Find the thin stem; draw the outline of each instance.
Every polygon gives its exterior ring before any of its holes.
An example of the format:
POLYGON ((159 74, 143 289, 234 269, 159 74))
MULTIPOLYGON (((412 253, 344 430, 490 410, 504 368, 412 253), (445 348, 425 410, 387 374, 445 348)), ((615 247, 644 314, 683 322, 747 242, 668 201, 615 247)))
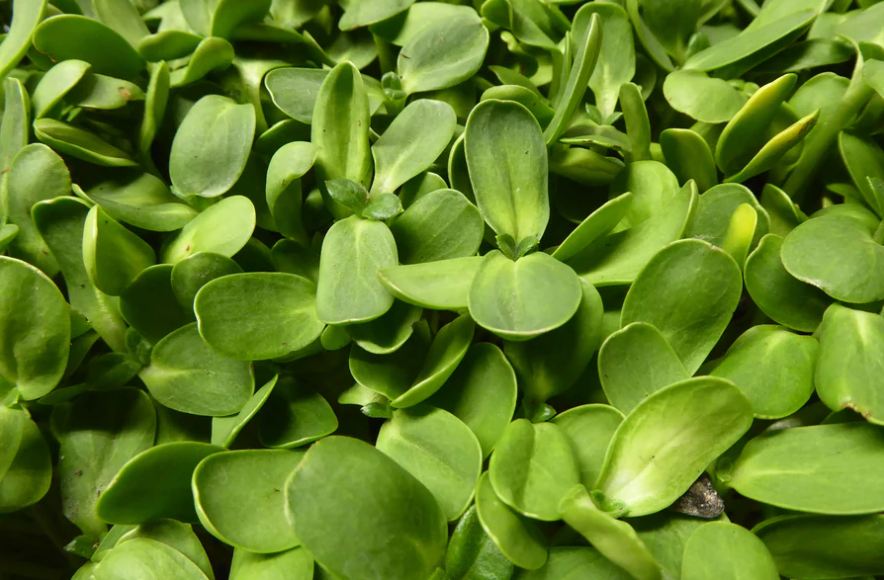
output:
POLYGON ((799 161, 786 182, 783 188, 796 204, 805 200, 807 187, 819 169, 838 135, 854 118, 866 103, 871 99, 875 92, 862 78, 861 68, 858 75, 853 78, 837 110, 830 116, 817 126, 812 139, 807 145, 799 161))
POLYGON ((374 41, 378 50, 378 55, 380 67, 382 73, 390 72, 396 70, 396 66, 395 55, 393 54, 392 45, 376 35, 373 35, 374 41))

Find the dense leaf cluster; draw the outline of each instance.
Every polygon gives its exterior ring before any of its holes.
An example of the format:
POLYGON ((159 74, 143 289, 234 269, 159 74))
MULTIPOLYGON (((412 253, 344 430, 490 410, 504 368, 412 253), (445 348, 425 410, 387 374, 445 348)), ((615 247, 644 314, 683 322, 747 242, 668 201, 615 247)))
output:
POLYGON ((884 158, 878 135, 884 125, 884 3, 866 0, 455 0, 4 0, 0 6, 9 28, 0 46, 3 103, 0 148, 0 578, 96 580, 778 580, 869 579, 884 574, 884 158))

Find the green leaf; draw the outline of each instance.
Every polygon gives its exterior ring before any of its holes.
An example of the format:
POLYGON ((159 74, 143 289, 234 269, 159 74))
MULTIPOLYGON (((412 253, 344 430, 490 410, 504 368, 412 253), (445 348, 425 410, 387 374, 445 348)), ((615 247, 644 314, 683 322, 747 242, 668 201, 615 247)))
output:
POLYGON ((782 261, 787 272, 799 280, 817 287, 836 300, 853 303, 867 303, 884 298, 884 249, 872 236, 880 223, 872 213, 856 204, 844 204, 802 223, 786 236, 781 252, 782 261))
POLYGON ((5 224, 0 227, 0 252, 5 252, 7 247, 16 237, 19 231, 18 225, 10 224, 5 224))
POLYGON ((149 31, 134 4, 127 2, 116 2, 112 0, 91 0, 97 17, 102 23, 118 32, 132 45, 136 46, 141 38, 148 35, 149 31))
POLYGON ((133 79, 145 69, 145 62, 130 43, 115 30, 94 19, 79 15, 66 14, 43 20, 34 32, 33 39, 34 46, 38 51, 47 55, 55 62, 76 59, 92 64, 92 72, 124 79, 133 79))
POLYGON ((336 63, 348 61, 361 70, 370 65, 378 56, 378 46, 369 30, 363 28, 358 30, 342 31, 327 49, 327 56, 336 63))
POLYGON ((255 393, 236 415, 221 417, 213 417, 212 422, 212 433, 211 440, 213 445, 228 448, 232 445, 239 433, 260 410, 266 402, 274 388, 278 379, 278 375, 274 375, 270 380, 259 389, 255 393))
POLYGON ((465 148, 470 177, 479 209, 488 225, 498 234, 509 234, 516 243, 529 236, 541 238, 546 228, 549 217, 549 207, 547 177, 547 151, 537 122, 527 109, 517 103, 502 101, 485 101, 474 108, 467 123, 465 133, 465 148))
POLYGON ((544 253, 532 253, 514 262, 498 251, 493 251, 485 256, 470 289, 469 298, 469 312, 478 324, 508 340, 528 340, 562 326, 577 312, 583 294, 579 280, 571 269, 544 253))
POLYGON ((23 260, 37 267, 49 276, 53 276, 59 271, 59 265, 37 229, 31 216, 31 209, 36 202, 70 194, 71 190, 71 179, 68 169, 60 156, 43 144, 31 144, 22 148, 12 161, 9 171, 5 176, 5 185, 0 191, 0 201, 5 207, 5 216, 9 223, 18 226, 18 233, 10 243, 7 252, 9 256, 23 260))
POLYGON ((877 458, 884 455, 879 426, 855 422, 779 430, 763 434, 749 441, 733 464, 732 471, 723 473, 728 485, 743 495, 761 502, 787 509, 826 514, 853 515, 879 512, 884 504, 884 497, 875 484, 880 463, 877 458), (860 468, 865 475, 860 479, 854 476, 860 468), (796 478, 794 473, 803 473, 802 477, 796 478))
POLYGON ((624 83, 620 88, 620 101, 631 149, 631 160, 636 161, 650 160, 652 158, 650 150, 651 142, 651 130, 647 109, 644 102, 643 88, 633 83, 624 83))
POLYGON ((155 574, 170 580, 206 580, 207 576, 201 571, 199 567, 182 553, 167 545, 156 540, 139 538, 131 540, 108 552, 94 571, 94 580, 133 580, 146 575, 155 574))
POLYGON ((475 256, 478 251, 484 232, 484 222, 478 209, 459 192, 449 189, 443 189, 426 194, 416 201, 401 215, 395 219, 390 226, 399 250, 399 261, 403 264, 415 264, 475 256))
MULTIPOLYGON (((642 17, 640 10, 640 0, 627 0, 626 7, 634 28, 636 35, 639 39, 650 57, 659 67, 668 72, 674 71, 674 66, 667 53, 666 49, 646 23, 642 17)), ((658 5, 665 6, 665 4, 658 3, 658 5)))
POLYGON ((312 580, 314 576, 314 564, 312 556, 309 551, 304 548, 297 548, 276 554, 258 554, 241 549, 235 549, 231 566, 230 580, 259 580, 276 577, 291 580, 312 580))
POLYGON ((730 65, 741 64, 747 60, 754 64, 755 60, 761 61, 776 53, 775 48, 788 44, 808 28, 817 16, 816 12, 811 10, 801 10, 754 29, 747 28, 738 35, 718 43, 690 57, 685 63, 684 68, 705 71, 720 69, 730 65))
POLYGON ((344 4, 345 10, 338 24, 341 30, 348 30, 366 26, 386 20, 408 9, 413 4, 415 0, 355 0, 344 4))
MULTIPOLYGON (((326 181, 343 178, 349 179, 367 187, 371 178, 372 171, 369 144, 370 115, 368 98, 364 82, 357 69, 351 63, 340 63, 323 80, 317 96, 312 118, 312 142, 318 149, 315 165, 318 184, 323 188, 326 181)), ((329 209, 337 219, 348 216, 351 212, 335 203, 324 190, 323 196, 329 209)))
POLYGON ((283 273, 256 272, 223 276, 208 283, 197 293, 194 304, 201 336, 212 348, 228 357, 241 360, 261 360, 282 357, 306 347, 318 338, 325 326, 316 316, 316 286, 304 277, 283 273))
POLYGON ((794 88, 797 78, 795 74, 787 74, 759 89, 730 121, 725 128, 718 141, 715 153, 717 164, 727 176, 736 174, 746 166, 761 148, 766 138, 765 129, 769 127, 780 107, 794 88))
POLYGON ((445 569, 451 580, 509 580, 512 576, 515 566, 499 549, 484 530, 479 519, 476 507, 472 505, 461 518, 452 534, 445 560, 445 569))
POLYGON ((87 215, 83 239, 83 257, 87 272, 91 281, 99 290, 113 296, 119 296, 141 271, 155 263, 155 254, 152 248, 139 237, 122 226, 108 215, 98 206, 94 206, 87 215))
POLYGON ((23 438, 26 427, 25 424, 28 418, 25 412, 8 408, 5 406, 0 409, 0 433, 3 437, 5 443, 4 447, 0 453, 0 481, 1 481, 13 463, 23 438))
MULTIPOLYGON (((199 539, 193 530, 191 525, 168 519, 159 519, 152 522, 134 527, 130 526, 114 526, 101 542, 100 547, 120 532, 125 532, 111 545, 107 545, 109 549, 136 539, 143 539, 154 540, 170 547, 184 555, 192 562, 197 565, 210 580, 214 580, 214 575, 209 558, 199 539)), ((187 492, 190 496, 190 474, 187 474, 187 492)), ((93 555, 94 560, 99 561, 104 558, 97 558, 93 555)))
POLYGON ((683 566, 681 576, 683 580, 702 580, 712 576, 726 580, 779 580, 780 576, 776 563, 762 541, 753 533, 738 525, 724 522, 713 522, 698 529, 691 536, 686 545, 683 566))
POLYGON ((97 516, 104 521, 115 524, 139 525, 161 518, 170 518, 187 522, 197 522, 191 489, 191 481, 194 469, 205 457, 223 450, 219 447, 197 442, 176 442, 153 447, 137 455, 127 462, 103 491, 95 506, 97 516))
POLYGON ((737 264, 741 266, 745 263, 756 228, 758 220, 758 215, 755 209, 749 204, 741 204, 732 215, 721 247, 733 257, 737 264))
POLYGON ((154 62, 184 58, 192 54, 203 40, 202 36, 181 30, 165 30, 141 38, 135 46, 139 54, 147 61, 154 62))
POLYGON ((174 331, 156 344, 152 351, 150 365, 139 373, 150 393, 160 403, 175 410, 196 415, 223 416, 236 413, 247 403, 254 390, 254 380, 247 362, 230 359, 215 352, 203 340, 195 323, 174 331))
POLYGON ((682 190, 654 216, 631 228, 598 239, 583 251, 567 261, 568 265, 576 271, 581 278, 599 287, 632 283, 641 271, 657 253, 665 245, 680 239, 696 207, 697 199, 697 191, 695 183, 688 182, 682 190))
POLYGON ((671 384, 689 379, 690 375, 662 333, 652 325, 644 322, 634 322, 615 332, 606 339, 599 352, 598 359, 598 370, 600 381, 608 401, 622 413, 629 413, 640 403, 650 395, 671 384))
POLYGON ((541 127, 546 127, 554 117, 555 111, 544 102, 544 98, 526 87, 514 85, 504 85, 489 88, 482 93, 481 100, 508 100, 520 103, 527 108, 537 120, 541 127))
POLYGON ((255 110, 249 105, 240 105, 228 98, 215 95, 209 95, 199 100, 187 114, 177 132, 172 145, 169 169, 172 183, 177 192, 183 195, 195 195, 203 197, 217 197, 230 190, 239 178, 245 168, 255 129, 255 110))
POLYGON ((272 215, 274 223, 283 235, 300 242, 306 242, 308 238, 301 215, 303 200, 301 178, 313 167, 317 154, 317 149, 313 144, 306 142, 286 143, 274 153, 267 170, 266 189, 266 201, 272 215))
POLYGON ((444 89, 455 86, 468 79, 478 72, 485 58, 489 43, 489 33, 479 17, 473 13, 465 13, 444 18, 423 28, 400 50, 397 62, 397 71, 402 83, 402 90, 408 94, 444 89))
POLYGON ((884 363, 884 351, 878 341, 884 334, 884 319, 881 315, 848 308, 834 303, 826 311, 818 331, 820 349, 816 367, 816 387, 821 400, 834 411, 847 408, 861 414, 866 420, 876 424, 882 424, 884 410, 879 405, 877 384, 883 374, 878 370, 884 363))
POLYGON ((369 202, 370 198, 368 190, 359 183, 347 179, 341 178, 324 182, 330 199, 360 216, 369 202))
POLYGON ((551 255, 552 257, 564 262, 578 254, 594 242, 612 231, 628 212, 634 197, 631 192, 626 192, 613 198, 594 211, 576 227, 551 255))
POLYGON ((578 483, 580 477, 577 462, 568 439, 558 425, 550 423, 532 423, 525 419, 518 419, 509 425, 496 445, 490 461, 489 474, 494 491, 501 500, 521 514, 531 518, 547 521, 555 521, 560 519, 558 508, 559 502, 572 487, 578 483))
POLYGON ((180 304, 173 291, 171 280, 173 269, 171 265, 164 264, 148 267, 136 276, 120 295, 119 309, 126 322, 150 343, 155 344, 171 332, 194 321, 192 306, 185 307, 180 304))
POLYGON ((480 476, 476 491, 476 510, 482 527, 501 552, 515 565, 530 570, 537 569, 545 564, 548 555, 546 540, 534 521, 515 512, 497 496, 492 485, 487 471, 480 476))
POLYGON ((322 566, 333 574, 351 580, 369 580, 380 577, 390 580, 408 580, 428 577, 443 560, 447 539, 447 529, 443 513, 429 490, 394 461, 367 443, 343 437, 329 437, 311 447, 286 484, 287 513, 293 520, 297 535, 322 566))
POLYGON ((603 496, 605 508, 633 517, 655 513, 669 506, 689 488, 709 464, 736 442, 750 427, 753 417, 751 404, 737 387, 726 380, 713 377, 700 377, 676 383, 649 396, 628 415, 616 432, 610 446, 596 487, 603 496))
POLYGON ((392 399, 391 406, 398 408, 403 408, 412 406, 425 400, 436 392, 447 380, 455 370, 465 355, 473 337, 475 325, 467 314, 459 317, 438 331, 431 344, 421 367, 413 381, 406 391, 392 399))
MULTIPOLYGON (((52 460, 49 447, 36 423, 21 411, 14 411, 19 414, 20 433, 16 447, 9 455, 9 463, 0 482, 0 513, 14 512, 35 504, 46 495, 52 482, 53 473, 52 460)), ((4 414, 14 412, 5 410, 4 414)))
POLYGON ((104 110, 110 110, 122 108, 132 101, 145 101, 145 93, 138 85, 124 80, 98 74, 91 74, 86 76, 68 96, 69 100, 77 106, 89 109, 104 110))
POLYGON ((179 304, 188 312, 192 312, 196 295, 205 284, 217 278, 243 272, 238 264, 229 258, 209 252, 199 252, 179 262, 172 268, 170 281, 172 290, 179 304))
POLYGON ((298 275, 308 279, 315 283, 318 279, 319 264, 320 258, 319 253, 299 243, 288 240, 280 240, 273 247, 271 251, 271 259, 275 268, 279 271, 298 275))
POLYGON ((622 413, 610 406, 597 404, 578 406, 555 416, 550 423, 557 425, 568 441, 577 463, 580 476, 579 481, 585 486, 593 486, 600 474, 608 445, 624 417, 622 413))
POLYGON ((378 277, 383 285, 392 295, 401 300, 424 308, 446 310, 462 310, 468 307, 469 292, 474 279, 483 261, 483 257, 465 257, 428 263, 384 268, 378 271, 378 277))
POLYGON ((148 395, 143 391, 132 388, 83 393, 72 402, 53 407, 52 431, 60 446, 58 470, 64 514, 86 534, 97 538, 107 529, 95 513, 95 504, 100 494, 110 483, 122 467, 132 458, 153 445, 156 431, 156 413, 148 395))
POLYGON ((884 153, 879 146, 870 139, 857 136, 842 131, 839 135, 839 147, 842 159, 855 185, 859 190, 867 205, 880 216, 884 211, 884 207, 881 207, 881 201, 876 196, 869 181, 884 178, 884 153))
POLYGON ((172 71, 170 81, 172 87, 182 87, 196 82, 202 79, 211 72, 228 68, 233 62, 235 58, 233 46, 225 39, 216 37, 210 37, 202 40, 191 56, 186 66, 172 71))
POLYGON ((581 578, 597 578, 601 580, 627 580, 633 577, 595 549, 587 547, 555 547, 550 549, 548 559, 545 565, 538 569, 524 573, 520 578, 526 580, 577 580, 581 578))
POLYGON ((372 186, 372 192, 393 192, 406 182, 429 168, 451 142, 456 127, 456 117, 450 105, 439 101, 423 99, 412 102, 399 114, 372 147, 372 154, 375 166, 375 176, 372 186))
POLYGON ((393 297, 380 282, 376 274, 379 269, 395 266, 398 262, 395 240, 388 227, 381 222, 361 219, 355 216, 335 223, 326 235, 322 247, 316 309, 319 319, 328 324, 349 324, 369 321, 380 317, 393 305, 393 297))
POLYGON ((757 212, 757 222, 750 235, 752 248, 756 245, 764 235, 768 233, 770 220, 766 211, 760 204, 751 190, 741 184, 722 184, 713 187, 699 197, 697 209, 685 233, 686 237, 698 238, 720 248, 724 248, 734 214, 741 205, 748 204, 757 212))
POLYGON ((43 118, 35 121, 33 125, 35 134, 40 141, 49 145, 58 152, 104 167, 130 167, 138 165, 127 152, 110 144, 93 133, 54 119, 43 118))
POLYGON ((241 25, 253 22, 261 22, 267 14, 271 6, 271 0, 256 0, 246 3, 239 2, 235 0, 218 0, 215 4, 212 16, 210 34, 214 36, 228 38, 234 33, 235 29, 241 25))
POLYGON ((14 0, 12 8, 15 15, 14 22, 11 23, 3 43, 4 47, 0 51, 0 77, 5 77, 21 60, 26 54, 31 45, 32 35, 43 17, 47 4, 47 0, 14 0))
POLYGON ((139 153, 146 159, 151 159, 151 146, 165 115, 169 97, 170 87, 170 75, 168 67, 165 62, 150 66, 150 78, 145 96, 144 113, 138 136, 139 153))
POLYGON ((729 176, 725 182, 741 182, 774 168, 784 157, 788 153, 801 142, 817 123, 820 112, 817 110, 789 126, 772 137, 742 169, 737 174, 729 176))
MULTIPOLYGON (((587 12, 589 21, 585 22, 579 15, 575 16, 575 22, 572 39, 575 39, 574 56, 570 72, 555 107, 556 114, 544 131, 543 137, 549 147, 564 133, 573 114, 582 100, 589 82, 594 74, 602 46, 601 21, 602 17, 596 12, 587 12)), ((607 70, 603 67, 599 72, 599 78, 604 79, 607 70)), ((610 97, 606 95, 608 101, 605 106, 611 106, 610 97)), ((596 80, 595 87, 600 86, 596 80)))
POLYGON ((91 282, 84 264, 83 251, 84 226, 89 208, 83 201, 72 197, 61 197, 48 201, 40 202, 34 205, 32 215, 36 227, 58 261, 66 282, 69 300, 72 307, 85 316, 104 341, 115 351, 127 351, 125 340, 126 325, 114 303, 113 299, 96 288, 91 282))
POLYGON ((232 257, 243 249, 254 231, 256 219, 255 209, 251 201, 243 196, 236 195, 223 199, 204 210, 190 221, 172 238, 167 239, 161 250, 161 262, 175 264, 199 252, 211 252, 227 257, 232 257))
POLYGON ((884 559, 881 552, 884 547, 884 517, 877 515, 853 517, 841 517, 806 515, 776 517, 766 520, 752 530, 760 538, 772 555, 780 572, 794 578, 844 578, 864 575, 881 574, 884 570, 884 559))
POLYGON ((332 409, 324 397, 314 391, 309 387, 291 379, 283 378, 270 395, 270 404, 264 407, 258 418, 260 440, 263 445, 274 448, 291 448, 305 445, 331 434, 338 428, 338 421, 332 409))
MULTIPOLYGON (((308 125, 312 123, 314 110, 322 83, 329 74, 330 70, 289 67, 284 67, 272 70, 265 76, 264 83, 275 105, 287 115, 301 123, 308 125)), ((380 82, 368 76, 362 76, 369 99, 370 111, 373 115, 384 102, 385 98, 380 82)))
POLYGON ((662 580, 662 574, 660 568, 649 551, 629 524, 617 520, 596 507, 585 487, 578 485, 571 489, 559 504, 559 510, 564 521, 584 537, 609 560, 625 570, 636 580, 662 580))
POLYGON ((430 346, 430 337, 429 328, 426 321, 418 321, 414 326, 414 332, 404 345, 389 355, 376 355, 368 352, 357 345, 351 348, 349 356, 349 369, 354 379, 361 385, 390 399, 396 399, 410 388, 421 369, 430 346))
POLYGON ((710 77, 701 71, 686 69, 667 74, 663 87, 664 96, 672 108, 691 117, 696 120, 707 123, 722 123, 730 121, 747 102, 748 97, 733 84, 724 80, 710 77))
POLYGON ((308 124, 312 122, 314 108, 321 85, 329 73, 326 70, 288 67, 272 70, 265 76, 264 83, 275 105, 284 113, 302 123, 308 124))
POLYGON ((681 183, 685 183, 692 179, 696 182, 699 192, 703 193, 717 184, 718 180, 718 175, 711 149, 705 140, 697 133, 689 129, 670 128, 663 131, 660 136, 661 149, 668 165, 681 183))
POLYGON ((362 212, 362 218, 382 221, 391 219, 402 213, 403 209, 398 197, 392 193, 375 193, 369 200, 362 212))
MULTIPOLYGON (((13 77, 6 77, 3 82, 4 104, 3 116, 4 122, 0 126, 0 169, 5 170, 9 169, 15 156, 28 144, 30 127, 30 105, 28 93, 21 81, 13 77)), ((2 66, 2 54, 0 54, 0 66, 2 66)))
POLYGON ((668 167, 656 160, 631 162, 615 179, 611 184, 610 194, 612 198, 627 192, 633 192, 633 199, 623 219, 614 230, 618 231, 636 226, 660 213, 675 198, 679 195, 680 189, 676 176, 668 167))
POLYGON ((80 60, 66 60, 57 64, 44 74, 34 89, 31 101, 33 117, 37 119, 47 116, 61 101, 86 75, 91 67, 90 63, 80 60))
POLYGON ((576 312, 565 324, 558 328, 528 341, 504 342, 504 351, 514 368, 525 395, 524 402, 530 406, 539 405, 551 397, 564 392, 574 385, 584 372, 593 354, 597 349, 602 339, 602 324, 603 306, 601 297, 593 286, 581 279, 582 299, 576 312))
POLYGON ((469 348, 466 355, 442 388, 426 402, 450 412, 466 424, 473 432, 481 444, 483 457, 490 455, 495 445, 512 419, 516 404, 517 390, 516 377, 509 363, 498 347, 489 343, 477 343, 469 348))
POLYGON ((679 578, 681 574, 684 550, 686 544, 689 538, 696 530, 710 522, 694 517, 687 516, 673 511, 668 511, 641 518, 634 518, 630 520, 640 539, 650 551, 663 571, 665 577, 679 578))
MULTIPOLYGON (((589 85, 595 96, 595 103, 604 118, 609 119, 614 113, 619 96, 621 85, 632 80, 635 73, 635 52, 632 32, 629 17, 625 10, 614 4, 593 4, 584 4, 575 15, 572 26, 572 49, 577 49, 575 39, 580 38, 586 33, 583 28, 590 27, 591 14, 598 14, 605 33, 602 35, 598 58, 589 80, 589 85)), ((575 62, 578 62, 579 50, 575 50, 575 62)))
POLYGON ((682 62, 690 52, 689 42, 701 20, 702 0, 682 0, 675 2, 668 2, 664 0, 642 0, 641 4, 644 18, 653 34, 665 48, 677 61, 682 62))
POLYGON ((399 349, 412 335, 414 324, 421 318, 422 309, 401 301, 396 301, 388 312, 381 317, 367 323, 350 325, 345 327, 328 327, 341 329, 347 336, 351 338, 362 348, 368 352, 380 355, 392 353, 399 349))
POLYGON ((753 301, 768 317, 781 324, 798 331, 813 332, 819 326, 825 310, 831 302, 830 298, 817 288, 793 278, 783 267, 780 254, 784 239, 772 234, 763 237, 760 243, 747 260, 745 267, 745 281, 746 287, 753 301))
POLYGON ((7 257, 0 257, 0 294, 6 297, 0 310, 0 353, 0 378, 17 387, 18 391, 24 399, 36 399, 49 393, 60 381, 67 365, 71 335, 71 324, 67 304, 57 287, 46 275, 27 263, 7 257))
POLYGON ((414 203, 424 196, 440 189, 445 189, 449 186, 444 179, 435 173, 429 171, 423 173, 408 181, 401 189, 399 195, 401 203, 404 209, 408 209, 414 203))
MULTIPOLYGON (((349 333, 347 328, 342 326, 326 326, 320 338, 320 343, 324 349, 331 351, 334 350, 339 350, 347 346, 353 342, 353 338, 349 333)), ((372 325, 372 323, 366 323, 366 327, 372 325)), ((398 345, 397 349, 403 345, 398 345)), ((362 326, 360 325, 351 325, 354 326, 362 326)), ((388 310, 388 315, 391 313, 388 310)), ((393 346, 396 346, 394 342, 393 346)), ((378 345, 373 346, 378 347, 378 345)))
POLYGON ((730 380, 739 387, 752 403, 756 417, 768 419, 776 419, 788 416, 797 411, 809 400, 814 388, 813 371, 817 356, 818 344, 814 338, 795 334, 777 326, 769 325, 759 325, 748 330, 736 340, 710 374, 730 380))
POLYGON ((742 290, 741 270, 727 253, 699 240, 685 240, 671 244, 659 252, 642 271, 626 296, 621 317, 621 327, 634 322, 647 322, 657 327, 682 361, 690 375, 697 370, 720 338, 738 304, 742 290), (692 298, 688 304, 682 298, 689 293, 692 298))
POLYGON ((426 486, 433 493, 448 521, 457 520, 466 509, 472 498, 482 468, 482 451, 477 439, 468 426, 446 411, 426 405, 420 405, 394 411, 392 419, 384 423, 380 430, 376 444, 377 448, 393 459, 426 486))
POLYGON ((302 451, 254 449, 216 453, 203 459, 195 469, 192 480, 193 498, 200 521, 210 533, 229 545, 259 553, 275 553, 294 548, 300 543, 285 515, 286 496, 285 491, 286 480, 305 457, 302 451))
POLYGON ((88 199, 100 206, 113 219, 147 230, 165 232, 180 229, 198 215, 197 211, 183 203, 171 193, 167 185, 160 179, 149 173, 125 172, 102 181, 83 192, 88 199))

